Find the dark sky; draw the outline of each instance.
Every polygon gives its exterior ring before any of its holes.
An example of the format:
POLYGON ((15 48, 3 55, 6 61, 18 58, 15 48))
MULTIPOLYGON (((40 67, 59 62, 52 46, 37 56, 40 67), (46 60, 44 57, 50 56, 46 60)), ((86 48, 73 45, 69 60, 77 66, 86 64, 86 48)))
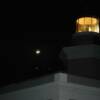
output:
POLYGON ((47 74, 64 68, 63 64, 59 58, 59 54, 61 50, 62 47, 67 46, 68 46, 73 33, 75 32, 75 21, 78 17, 85 16, 95 16, 99 17, 100 15, 98 2, 97 1, 81 0, 71 0, 64 2, 59 1, 53 2, 55 1, 41 1, 26 3, 24 2, 20 7, 18 6, 14 7, 17 9, 10 8, 5 10, 4 21, 2 26, 4 26, 1 38, 0 47, 0 84, 1 86, 7 84, 15 82, 18 82, 27 79, 41 75, 47 74), (37 55, 34 54, 33 50, 37 50, 35 49, 39 49, 41 50, 41 54, 37 56, 37 55))

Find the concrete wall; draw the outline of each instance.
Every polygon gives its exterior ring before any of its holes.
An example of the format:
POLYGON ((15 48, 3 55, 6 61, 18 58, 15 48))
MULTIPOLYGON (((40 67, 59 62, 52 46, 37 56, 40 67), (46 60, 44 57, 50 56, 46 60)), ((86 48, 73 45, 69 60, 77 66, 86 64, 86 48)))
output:
POLYGON ((34 87, 24 89, 15 91, 8 93, 7 93, 0 95, 0 100, 59 100, 58 97, 58 93, 57 89, 58 91, 56 84, 50 83, 42 85, 41 85, 34 87))
POLYGON ((60 100, 100 100, 100 89, 96 88, 88 87, 75 84, 70 84, 72 83, 65 85, 64 84, 60 85, 60 100))
POLYGON ((54 75, 49 75, 36 79, 28 80, 21 83, 15 84, 10 85, 2 88, 0 88, 0 100, 59 100, 58 97, 59 99, 58 94, 58 87, 54 80, 54 75))
MULTIPOLYGON (((97 87, 96 88, 94 84, 92 88, 92 86, 89 86, 90 82, 89 83, 87 87, 86 83, 84 86, 84 84, 80 84, 80 78, 71 77, 68 77, 68 75, 64 73, 57 73, 55 74, 54 74, 52 78, 54 78, 54 80, 50 82, 42 84, 36 85, 35 85, 32 87, 27 87, 22 89, 18 89, 13 91, 8 91, 4 93, 5 92, 0 92, 1 93, 0 96, 0 100, 100 100, 100 90, 99 86, 97 87), (74 82, 74 80, 77 80, 79 81, 75 82, 77 81, 74 82), (75 79, 73 80, 73 78, 75 79), (68 79, 69 78, 71 79, 68 79)), ((30 82, 26 82, 28 85, 31 81, 30 82)), ((7 88, 3 89, 6 91, 7 88)), ((48 79, 50 79, 49 75, 48 78, 48 79)), ((47 79, 47 78, 43 78, 43 79, 47 79)), ((25 86, 25 82, 23 85, 25 86)), ((34 83, 33 81, 32 84, 34 83)), ((34 81, 36 81, 35 79, 34 81)), ((98 83, 97 81, 96 85, 97 83, 98 83)), ((2 90, 1 88, 0 90, 2 90)), ((13 87, 14 89, 14 86, 13 87)))
POLYGON ((60 56, 60 57, 64 63, 64 64, 67 68, 68 69, 67 72, 74 75, 82 76, 96 79, 100 79, 99 77, 100 75, 100 45, 93 44, 89 44, 87 45, 78 45, 74 46, 66 47, 63 48, 61 53, 60 56))

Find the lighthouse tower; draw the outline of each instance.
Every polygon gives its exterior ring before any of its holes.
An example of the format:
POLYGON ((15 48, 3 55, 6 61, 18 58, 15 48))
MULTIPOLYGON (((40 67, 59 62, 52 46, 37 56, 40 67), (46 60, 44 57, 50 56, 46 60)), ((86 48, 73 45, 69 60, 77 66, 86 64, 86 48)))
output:
POLYGON ((89 77, 96 78, 99 72, 100 68, 99 69, 100 63, 100 41, 99 24, 99 19, 98 19, 94 17, 80 17, 82 18, 78 18, 76 22, 76 33, 73 34, 71 42, 72 45, 68 47, 64 47, 62 50, 61 54, 61 58, 63 61, 66 67, 67 66, 68 68, 68 73, 86 77, 89 77))
POLYGON ((71 44, 71 46, 63 48, 60 54, 60 58, 61 58, 65 66, 69 68, 68 69, 67 74, 65 70, 65 72, 60 71, 53 74, 52 74, 42 77, 36 79, 32 79, 27 81, 21 82, 23 83, 14 84, 1 88, 0 89, 0 100, 100 100, 100 80, 97 80, 95 79, 98 67, 100 67, 100 47, 99 43, 100 39, 99 30, 99 20, 94 17, 83 17, 76 20, 76 27, 77 29, 75 34, 73 34, 71 44), (90 78, 93 77, 95 78, 90 78))

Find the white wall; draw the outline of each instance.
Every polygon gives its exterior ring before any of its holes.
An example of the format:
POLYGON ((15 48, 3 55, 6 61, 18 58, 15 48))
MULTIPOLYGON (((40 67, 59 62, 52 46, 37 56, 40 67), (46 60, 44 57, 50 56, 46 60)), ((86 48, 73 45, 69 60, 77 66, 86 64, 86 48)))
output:
POLYGON ((57 84, 49 83, 47 84, 46 84, 34 87, 24 89, 15 91, 13 92, 8 93, 0 95, 0 100, 59 100, 58 97, 58 89, 56 85, 57 84))
MULTIPOLYGON (((68 76, 67 74, 57 73, 59 74, 54 74, 54 81, 52 81, 48 83, 41 84, 28 88, 30 87, 23 88, 25 89, 16 90, 12 92, 9 92, 2 94, 2 91, 0 95, 0 100, 100 100, 100 88, 90 86, 82 85, 81 85, 77 83, 73 83, 70 81, 68 81, 68 76)), ((30 82, 26 82, 27 85, 30 82)), ((32 85, 34 83, 33 81, 32 85)), ((25 85, 24 83, 23 85, 25 85)), ((5 89, 7 89, 6 87, 5 89)), ((78 79, 79 81, 79 78, 78 79)), ((22 85, 21 86, 22 88, 22 85)), ((14 89, 14 86, 13 87, 14 89)))
POLYGON ((60 100, 100 100, 100 88, 97 88, 84 86, 77 84, 67 83, 69 84, 60 84, 60 100))

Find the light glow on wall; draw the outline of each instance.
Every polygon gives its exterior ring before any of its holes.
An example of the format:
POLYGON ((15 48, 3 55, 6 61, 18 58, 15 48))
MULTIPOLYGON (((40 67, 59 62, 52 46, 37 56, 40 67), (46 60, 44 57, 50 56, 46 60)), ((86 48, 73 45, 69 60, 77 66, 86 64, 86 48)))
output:
POLYGON ((76 20, 76 32, 94 32, 99 33, 99 19, 98 19, 94 17, 82 17, 76 20))

